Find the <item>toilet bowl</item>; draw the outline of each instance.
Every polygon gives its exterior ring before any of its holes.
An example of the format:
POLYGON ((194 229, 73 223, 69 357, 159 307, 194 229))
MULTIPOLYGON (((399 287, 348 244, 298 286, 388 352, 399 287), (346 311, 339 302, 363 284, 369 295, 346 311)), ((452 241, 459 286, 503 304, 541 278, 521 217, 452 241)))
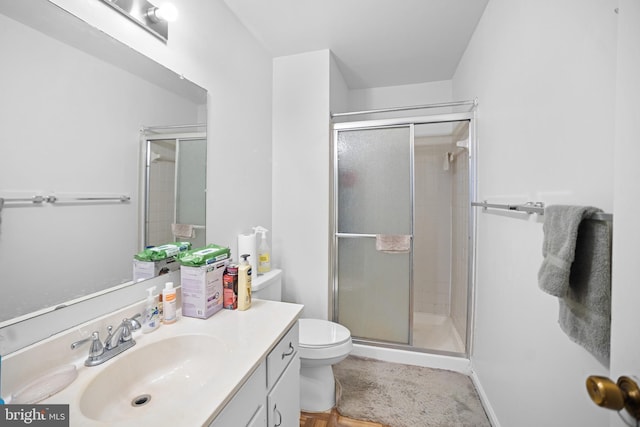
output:
POLYGON ((336 405, 335 382, 332 365, 338 363, 346 358, 353 348, 350 332, 346 327, 336 323, 319 319, 299 319, 299 352, 301 365, 300 374, 301 387, 300 402, 301 410, 307 412, 323 412, 331 409, 336 405))
MULTIPOLYGON (((323 412, 331 409, 336 405, 335 382, 332 365, 338 363, 346 358, 352 350, 353 346, 350 331, 345 327, 339 324, 325 320, 317 319, 299 319, 299 353, 301 366, 300 371, 300 402, 301 410, 307 412, 323 412)), ((252 296, 256 298, 281 301, 281 270, 274 270, 258 277, 252 283, 252 296)))

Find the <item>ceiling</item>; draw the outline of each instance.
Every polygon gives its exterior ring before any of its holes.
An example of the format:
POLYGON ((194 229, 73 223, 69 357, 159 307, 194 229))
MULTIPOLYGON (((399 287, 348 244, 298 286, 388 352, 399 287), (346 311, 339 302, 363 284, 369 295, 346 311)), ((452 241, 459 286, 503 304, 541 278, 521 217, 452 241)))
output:
POLYGON ((290 55, 324 49, 331 49, 349 88, 354 89, 410 84, 451 79, 459 61, 489 0, 244 0, 224 0, 246 27, 274 57, 290 55))

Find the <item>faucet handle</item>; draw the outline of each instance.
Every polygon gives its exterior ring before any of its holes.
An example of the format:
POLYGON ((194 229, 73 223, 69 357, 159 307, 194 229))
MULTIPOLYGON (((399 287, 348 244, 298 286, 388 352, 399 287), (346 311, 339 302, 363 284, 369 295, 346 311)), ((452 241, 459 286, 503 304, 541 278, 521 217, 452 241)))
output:
POLYGON ((140 314, 137 314, 131 318, 124 318, 121 324, 122 332, 121 332, 119 341, 121 342, 132 341, 132 332, 141 328, 141 324, 136 318, 140 316, 140 314))
POLYGON ((129 341, 132 339, 132 329, 131 320, 127 318, 125 318, 122 322, 120 328, 121 328, 121 332, 119 340, 120 343, 124 342, 129 341))
POLYGON ((100 340, 98 331, 94 331, 91 336, 81 340, 75 342, 71 344, 71 350, 78 348, 82 344, 87 343, 85 342, 91 341, 89 352, 89 358, 96 357, 102 355, 104 351, 104 347, 100 340))
POLYGON ((134 331, 140 329, 141 329, 141 325, 139 319, 141 317, 141 313, 137 313, 137 314, 132 317, 133 318, 128 319, 131 327, 131 330, 134 331))

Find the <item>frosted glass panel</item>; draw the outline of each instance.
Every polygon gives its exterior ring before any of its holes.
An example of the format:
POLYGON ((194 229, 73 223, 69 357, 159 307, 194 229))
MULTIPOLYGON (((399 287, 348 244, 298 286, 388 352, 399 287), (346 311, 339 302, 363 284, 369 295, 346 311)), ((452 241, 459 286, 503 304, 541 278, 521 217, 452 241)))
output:
POLYGON ((409 254, 389 254, 375 250, 375 238, 340 238, 338 242, 338 273, 339 281, 338 302, 338 321, 349 328, 353 337, 405 344, 409 344, 409 320, 410 258, 409 254))
MULTIPOLYGON (((200 226, 205 226, 206 198, 206 140, 202 139, 195 140, 178 140, 177 166, 176 223, 200 226)), ((205 230, 197 228, 193 239, 189 239, 194 247, 201 247, 205 245, 205 230)))
POLYGON ((411 234, 411 208, 410 127, 395 127, 391 128, 339 131, 337 141, 338 173, 338 231, 344 233, 385 234, 411 234))
POLYGON ((198 140, 179 140, 177 176, 177 186, 178 188, 176 200, 177 206, 177 222, 185 224, 205 225, 205 210, 206 200, 205 196, 206 180, 206 139, 198 140))

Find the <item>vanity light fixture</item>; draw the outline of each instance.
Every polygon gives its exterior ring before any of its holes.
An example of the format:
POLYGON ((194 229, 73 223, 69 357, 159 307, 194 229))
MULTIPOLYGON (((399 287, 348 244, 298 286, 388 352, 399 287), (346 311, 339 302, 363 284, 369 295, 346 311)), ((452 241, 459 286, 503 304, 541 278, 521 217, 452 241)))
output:
POLYGON ((168 39, 168 23, 177 20, 177 9, 172 4, 167 3, 157 6, 145 0, 101 0, 101 1, 146 30, 161 40, 166 43, 168 39))

